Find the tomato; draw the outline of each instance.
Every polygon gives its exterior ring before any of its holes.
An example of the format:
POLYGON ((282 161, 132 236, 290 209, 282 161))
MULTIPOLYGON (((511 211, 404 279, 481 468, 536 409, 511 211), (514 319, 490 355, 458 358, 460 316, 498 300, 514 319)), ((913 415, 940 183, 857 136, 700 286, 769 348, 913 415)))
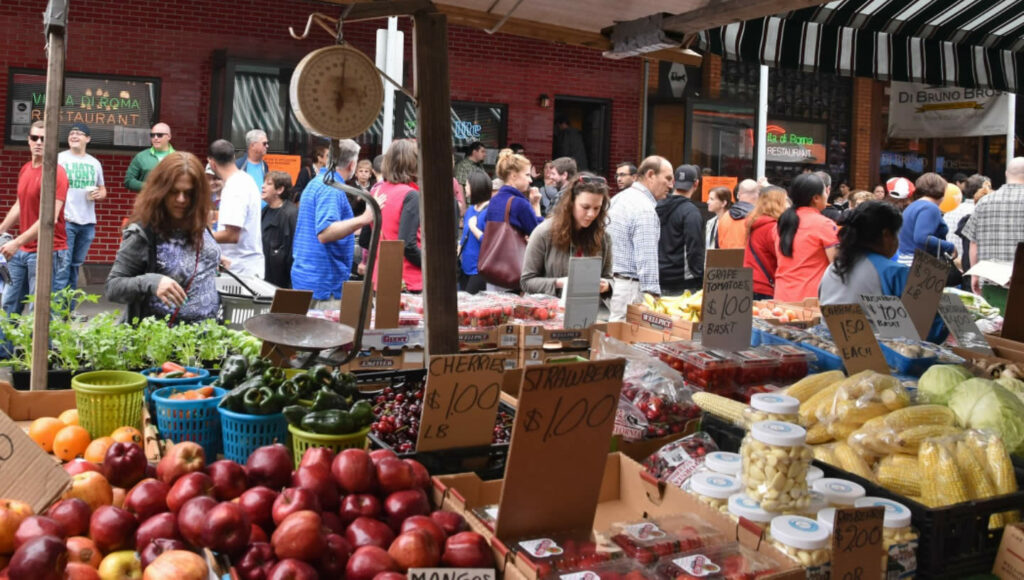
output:
POLYGON ((160 368, 163 373, 180 372, 185 372, 186 370, 183 366, 173 362, 165 362, 160 368))

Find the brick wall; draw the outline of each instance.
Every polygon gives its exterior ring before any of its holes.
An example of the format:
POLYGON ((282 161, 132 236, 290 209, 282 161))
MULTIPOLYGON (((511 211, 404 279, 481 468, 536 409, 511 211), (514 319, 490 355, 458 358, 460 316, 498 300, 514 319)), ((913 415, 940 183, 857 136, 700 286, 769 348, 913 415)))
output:
MULTIPOLYGON (((156 77, 161 79, 161 119, 171 126, 175 148, 203 154, 207 143, 218 136, 207 135, 213 51, 226 48, 230 55, 270 61, 298 61, 307 52, 329 43, 328 36, 315 26, 311 38, 300 42, 289 38, 288 25, 301 29, 310 11, 336 14, 341 10, 306 0, 247 0, 227 4, 210 0, 197 0, 185 3, 122 0, 115 3, 78 3, 71 6, 66 70, 75 72, 156 77)), ((610 154, 612 170, 617 160, 637 158, 643 70, 640 59, 620 61, 604 59, 595 51, 452 26, 449 35, 451 98, 509 104, 508 141, 523 143, 529 156, 539 163, 550 156, 553 109, 538 106, 540 93, 612 99, 610 154)), ((6 123, 8 67, 46 68, 41 16, 47 0, 2 0, 0 8, 0 104, 0 128, 6 123)), ((120 242, 120 222, 129 213, 135 196, 120 185, 132 154, 91 151, 103 164, 109 195, 98 207, 97 235, 87 261, 111 263, 120 242)), ((18 170, 29 158, 27 147, 0 145, 0 214, 13 205, 18 170)), ((372 56, 376 28, 385 26, 384 20, 345 26, 345 38, 372 56)), ((406 33, 406 62, 411 63, 410 19, 400 21, 406 33)))
POLYGON ((878 112, 873 111, 873 101, 874 79, 855 77, 853 81, 853 108, 851 128, 850 170, 851 188, 871 191, 873 187, 873 182, 877 180, 878 170, 872 163, 873 125, 878 112))

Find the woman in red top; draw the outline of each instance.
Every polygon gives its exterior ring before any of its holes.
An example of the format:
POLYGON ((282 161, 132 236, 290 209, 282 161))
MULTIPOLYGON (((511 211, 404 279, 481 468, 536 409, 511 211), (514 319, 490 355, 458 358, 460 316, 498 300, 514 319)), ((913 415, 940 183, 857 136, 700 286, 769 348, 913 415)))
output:
POLYGON ((756 299, 773 299, 777 262, 776 246, 778 241, 776 224, 778 219, 789 206, 788 194, 784 188, 776 186, 767 186, 761 190, 755 207, 747 219, 748 242, 745 249, 744 267, 752 269, 754 295, 756 299))
POLYGON ((824 273, 836 255, 838 243, 836 223, 820 213, 827 206, 824 183, 814 174, 802 174, 795 179, 790 189, 790 197, 794 205, 786 210, 778 220, 778 261, 774 299, 785 302, 798 302, 810 297, 818 297, 817 288, 824 273))
MULTIPOLYGON (((420 221, 420 194, 415 185, 415 181, 418 169, 418 152, 415 144, 409 140, 397 140, 392 143, 385 153, 382 165, 382 181, 374 190, 374 195, 380 205, 381 212, 380 241, 399 240, 404 241, 404 254, 402 268, 402 278, 407 292, 421 292, 423 287, 420 221)), ((377 285, 377 268, 375 268, 373 279, 375 290, 377 285)))

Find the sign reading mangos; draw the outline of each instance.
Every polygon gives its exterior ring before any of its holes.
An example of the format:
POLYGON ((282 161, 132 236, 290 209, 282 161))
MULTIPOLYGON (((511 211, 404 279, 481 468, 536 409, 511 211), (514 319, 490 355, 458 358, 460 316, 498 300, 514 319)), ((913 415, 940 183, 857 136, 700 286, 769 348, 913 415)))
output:
MULTIPOLYGON (((160 87, 160 80, 151 78, 86 75, 67 73, 65 77, 64 90, 59 116, 60 138, 63 144, 72 124, 83 123, 90 128, 92 148, 115 148, 138 149, 149 145, 148 132, 157 119, 160 87)), ((11 72, 8 89, 9 111, 5 137, 6 144, 21 144, 25 143, 31 123, 43 119, 46 102, 46 77, 43 71, 18 70, 11 72)))

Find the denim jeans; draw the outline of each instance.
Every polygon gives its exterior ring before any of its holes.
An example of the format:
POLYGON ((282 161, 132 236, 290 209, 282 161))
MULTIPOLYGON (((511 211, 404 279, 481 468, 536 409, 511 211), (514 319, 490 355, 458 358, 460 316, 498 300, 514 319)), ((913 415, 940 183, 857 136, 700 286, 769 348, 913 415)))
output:
POLYGON ((86 258, 90 247, 95 237, 95 224, 79 224, 71 222, 66 222, 66 229, 68 249, 70 254, 70 265, 67 278, 68 284, 72 290, 77 289, 78 276, 80 267, 84 264, 86 258))
MULTIPOLYGON (((35 294, 36 286, 36 273, 37 253, 18 250, 7 264, 12 282, 4 290, 2 300, 2 308, 5 313, 22 313, 24 307, 23 303, 27 296, 35 294)), ((53 252, 52 277, 52 293, 62 289, 67 285, 68 268, 70 256, 70 251, 66 249, 53 252)))

